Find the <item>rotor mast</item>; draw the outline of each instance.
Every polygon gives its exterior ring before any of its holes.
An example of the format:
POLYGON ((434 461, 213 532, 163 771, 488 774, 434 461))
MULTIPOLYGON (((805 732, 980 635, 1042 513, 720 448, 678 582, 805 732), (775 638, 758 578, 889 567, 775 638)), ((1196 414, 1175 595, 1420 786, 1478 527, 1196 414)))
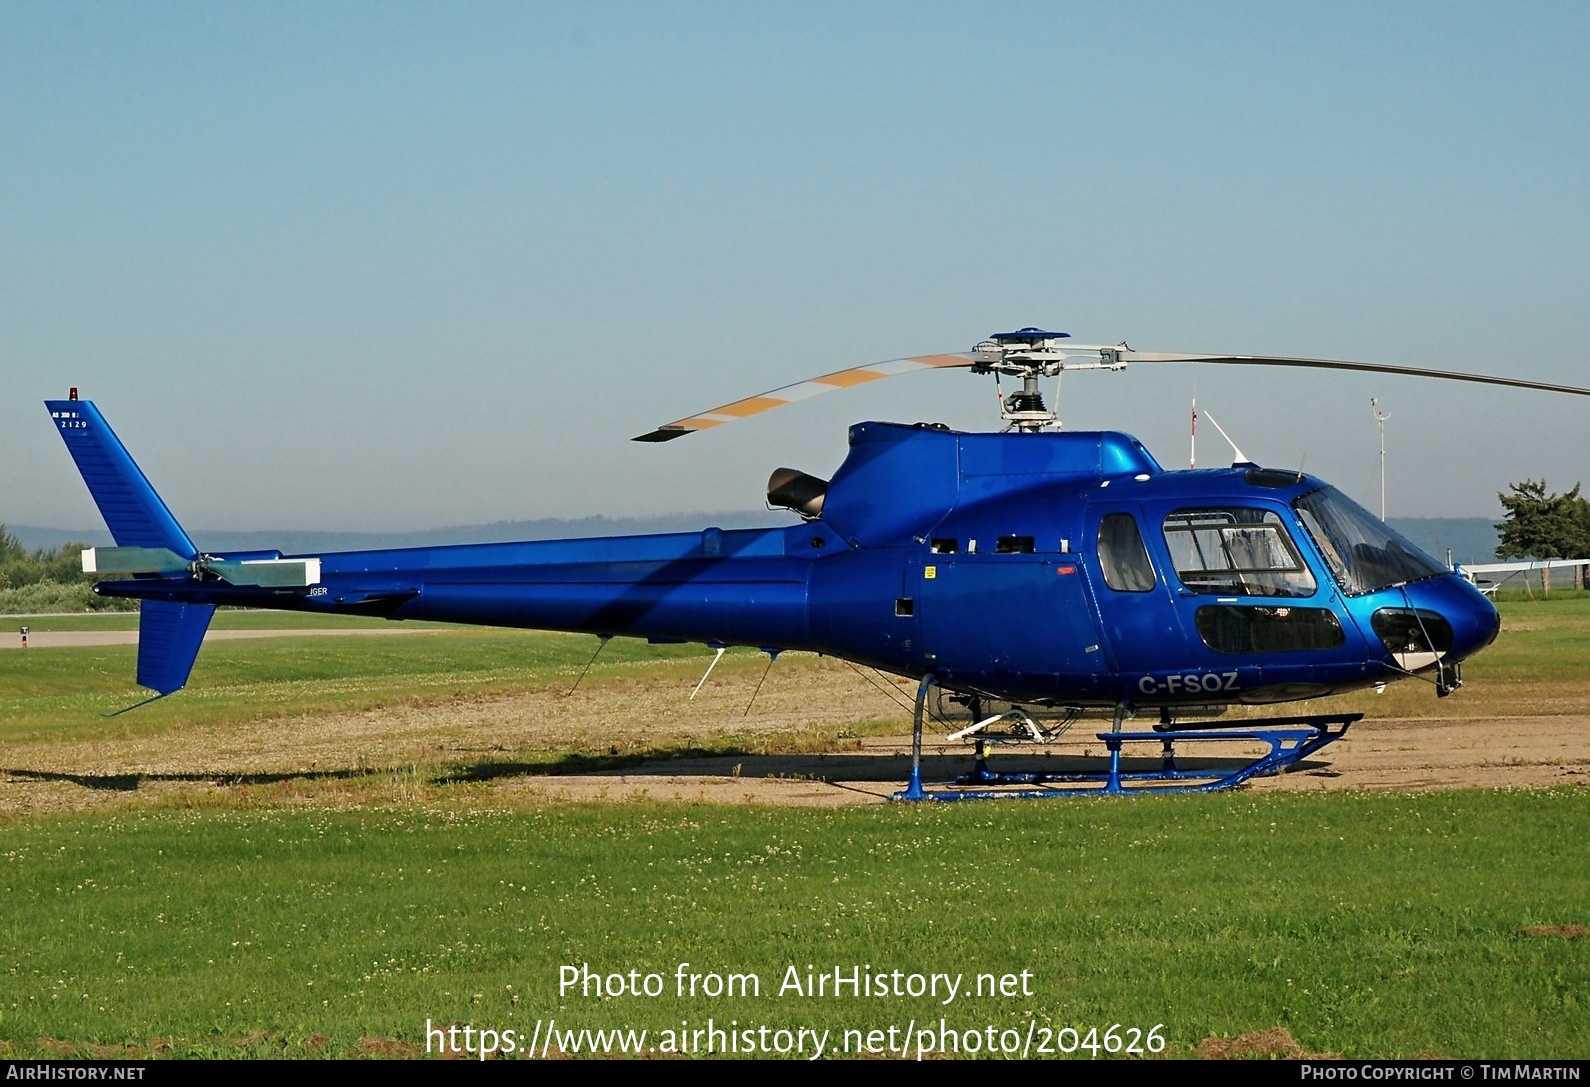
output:
POLYGON ((1022 387, 1001 399, 1001 417, 1016 431, 1036 434, 1047 427, 1060 425, 1057 412, 1046 405, 1039 387, 1039 378, 1057 377, 1056 401, 1058 401, 1058 379, 1066 370, 1099 369, 1119 370, 1126 366, 1115 349, 1065 347, 1059 341, 1069 338, 1069 334, 1028 327, 1012 332, 998 333, 973 347, 971 372, 1017 377, 1022 380, 1022 387), (1078 353, 1087 357, 1078 360, 1078 353))

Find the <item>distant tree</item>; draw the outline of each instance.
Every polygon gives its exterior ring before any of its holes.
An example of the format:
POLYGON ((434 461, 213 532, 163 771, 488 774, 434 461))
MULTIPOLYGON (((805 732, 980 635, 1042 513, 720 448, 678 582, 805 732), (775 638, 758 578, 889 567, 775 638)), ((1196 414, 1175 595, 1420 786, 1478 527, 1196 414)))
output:
POLYGON ((0 524, 0 591, 13 585, 12 567, 26 561, 26 553, 20 541, 6 529, 5 524, 0 524))
MULTIPOLYGON (((1527 480, 1509 485, 1511 493, 1497 495, 1505 511, 1505 520, 1495 525, 1501 537, 1495 555, 1501 559, 1536 559, 1575 558, 1590 555, 1590 502, 1580 496, 1580 484, 1565 494, 1550 494, 1544 481, 1527 480)), ((1542 588, 1548 586, 1548 571, 1542 571, 1542 588)))
POLYGON ((25 549, 17 537, 9 532, 4 525, 0 523, 0 589, 9 588, 19 584, 26 584, 31 582, 28 557, 25 549))
MULTIPOLYGON (((90 591, 89 584, 107 576, 85 574, 80 563, 85 544, 68 543, 56 548, 39 548, 29 553, 17 537, 0 524, 0 613, 29 614, 45 611, 98 610, 136 610, 136 604, 123 598, 98 596, 90 591)), ((112 578, 126 575, 108 575, 112 578)))
POLYGON ((21 587, 47 581, 64 584, 94 580, 81 571, 81 553, 87 545, 76 543, 69 543, 54 549, 39 548, 30 554, 14 534, 0 523, 0 589, 21 587))

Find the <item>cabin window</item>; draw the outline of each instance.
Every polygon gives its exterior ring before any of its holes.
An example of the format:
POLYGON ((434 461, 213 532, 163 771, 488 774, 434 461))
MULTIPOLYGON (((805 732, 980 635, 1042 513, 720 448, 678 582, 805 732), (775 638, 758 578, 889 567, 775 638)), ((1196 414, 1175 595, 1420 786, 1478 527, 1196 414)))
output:
POLYGON ((1107 514, 1102 520, 1098 535, 1097 554, 1104 579, 1109 588, 1123 592, 1149 592, 1156 586, 1156 577, 1135 516, 1123 513, 1107 514))
POLYGON ((954 554, 958 552, 958 540, 954 538, 932 538, 930 545, 931 552, 937 554, 954 554))
POLYGON ((1199 635, 1208 646, 1218 652, 1231 654, 1254 653, 1273 653, 1337 649, 1345 643, 1344 631, 1338 619, 1330 610, 1320 608, 1207 605, 1197 609, 1196 622, 1199 635))
POLYGON ((1278 514, 1270 510, 1231 507, 1174 511, 1164 519, 1163 533, 1178 579, 1191 592, 1228 595, 1301 597, 1313 595, 1317 586, 1313 575, 1301 558, 1278 514))
POLYGON ((1001 554, 1033 553, 1035 549, 1035 537, 1029 536, 1012 536, 998 536, 996 543, 996 553, 1001 554))

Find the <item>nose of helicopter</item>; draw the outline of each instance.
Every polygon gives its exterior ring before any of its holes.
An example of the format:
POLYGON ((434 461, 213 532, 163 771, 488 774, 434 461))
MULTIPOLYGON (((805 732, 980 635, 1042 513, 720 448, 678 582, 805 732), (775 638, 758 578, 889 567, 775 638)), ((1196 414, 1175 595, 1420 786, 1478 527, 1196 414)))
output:
POLYGON ((1377 609, 1370 618, 1374 632, 1402 667, 1412 671, 1435 663, 1436 659, 1463 660, 1491 644, 1500 629, 1500 617, 1493 604, 1468 581, 1456 573, 1413 583, 1376 594, 1377 609))

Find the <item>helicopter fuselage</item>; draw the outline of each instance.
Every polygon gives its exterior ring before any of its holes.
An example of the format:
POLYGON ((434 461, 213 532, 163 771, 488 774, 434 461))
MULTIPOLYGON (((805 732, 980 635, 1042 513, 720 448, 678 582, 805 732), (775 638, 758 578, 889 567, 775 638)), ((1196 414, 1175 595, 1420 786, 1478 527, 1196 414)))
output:
MULTIPOLYGON (((1471 586, 1315 477, 1243 465, 1221 470, 1165 471, 1135 438, 1116 432, 965 434, 934 427, 868 422, 850 428, 850 454, 828 487, 819 516, 789 527, 595 539, 361 551, 301 557, 317 565, 313 582, 300 586, 238 585, 203 570, 98 583, 99 593, 181 604, 231 605, 482 624, 823 653, 912 677, 930 674, 945 689, 1027 704, 1165 706, 1279 702, 1351 690, 1450 666, 1490 643, 1499 626, 1496 610, 1471 586)), ((279 551, 203 556, 225 564, 281 560, 279 551)))

